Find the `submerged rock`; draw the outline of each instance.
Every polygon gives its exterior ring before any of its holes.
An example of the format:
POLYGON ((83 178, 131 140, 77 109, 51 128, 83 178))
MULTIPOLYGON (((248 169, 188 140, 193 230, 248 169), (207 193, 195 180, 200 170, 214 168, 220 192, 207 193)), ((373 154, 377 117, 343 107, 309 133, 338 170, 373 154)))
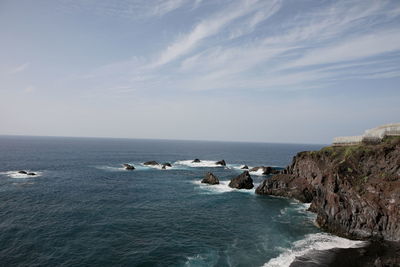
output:
POLYGON ((146 161, 148 162, 144 162, 143 165, 150 166, 154 166, 159 165, 159 163, 155 161, 146 161))
POLYGON ((219 184, 219 180, 215 175, 210 172, 208 172, 205 176, 201 182, 201 183, 205 183, 213 185, 218 184, 219 184))
POLYGON ((251 189, 254 187, 252 178, 251 177, 248 171, 246 171, 244 172, 238 176, 230 180, 229 187, 233 188, 242 189, 251 189))
POLYGON ((192 163, 200 163, 201 162, 199 158, 198 160, 197 158, 193 160, 192 163))
POLYGON ((135 167, 133 165, 127 164, 123 164, 124 168, 127 170, 135 170, 135 167))
POLYGON ((222 160, 218 161, 214 164, 222 166, 226 166, 226 164, 225 160, 222 160))

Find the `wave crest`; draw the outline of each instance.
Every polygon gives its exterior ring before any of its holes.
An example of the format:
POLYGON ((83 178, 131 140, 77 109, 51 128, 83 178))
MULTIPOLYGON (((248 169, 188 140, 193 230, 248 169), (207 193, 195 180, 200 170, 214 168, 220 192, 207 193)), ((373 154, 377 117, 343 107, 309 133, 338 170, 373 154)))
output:
POLYGON ((277 257, 270 260, 262 266, 267 267, 289 267, 296 257, 304 255, 312 251, 317 250, 327 250, 335 248, 344 248, 359 247, 364 245, 367 243, 364 241, 355 241, 335 236, 325 233, 308 234, 304 239, 294 242, 292 248, 286 249, 277 257))

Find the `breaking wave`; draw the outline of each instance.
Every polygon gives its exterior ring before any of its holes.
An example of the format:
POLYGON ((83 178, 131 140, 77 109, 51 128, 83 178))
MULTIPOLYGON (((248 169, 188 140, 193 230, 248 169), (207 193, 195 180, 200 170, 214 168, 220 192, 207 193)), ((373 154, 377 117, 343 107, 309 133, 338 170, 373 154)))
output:
POLYGON ((199 162, 193 162, 193 160, 179 160, 181 161, 176 161, 174 164, 186 166, 191 167, 223 167, 225 166, 217 165, 216 162, 218 161, 206 160, 202 160, 199 162))
POLYGON ((308 234, 304 239, 294 242, 292 247, 287 249, 283 249, 283 252, 277 257, 270 260, 262 266, 267 267, 288 267, 294 261, 296 257, 301 256, 313 251, 327 250, 335 248, 347 248, 364 246, 367 243, 364 241, 355 241, 335 236, 325 233, 308 234))
MULTIPOLYGON (((37 175, 30 175, 18 173, 18 171, 6 171, 8 172, 4 172, 0 173, 3 174, 11 178, 18 179, 30 179, 34 178, 39 177, 44 173, 40 172, 36 172, 38 171, 33 172, 37 175)), ((28 172, 30 172, 29 170, 28 172)))

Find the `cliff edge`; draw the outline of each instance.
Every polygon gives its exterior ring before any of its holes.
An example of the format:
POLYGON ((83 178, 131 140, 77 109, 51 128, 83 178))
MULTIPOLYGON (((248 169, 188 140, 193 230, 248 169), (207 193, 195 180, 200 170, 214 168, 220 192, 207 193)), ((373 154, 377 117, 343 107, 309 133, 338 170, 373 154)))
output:
POLYGON ((295 156, 291 165, 287 167, 284 174, 279 174, 264 180, 256 190, 256 194, 263 194, 288 197, 297 199, 303 202, 311 203, 310 210, 317 214, 317 222, 321 228, 337 235, 358 239, 382 239, 390 241, 400 241, 400 137, 387 137, 379 144, 361 144, 353 146, 337 147, 332 146, 323 148, 319 151, 301 152, 295 156))

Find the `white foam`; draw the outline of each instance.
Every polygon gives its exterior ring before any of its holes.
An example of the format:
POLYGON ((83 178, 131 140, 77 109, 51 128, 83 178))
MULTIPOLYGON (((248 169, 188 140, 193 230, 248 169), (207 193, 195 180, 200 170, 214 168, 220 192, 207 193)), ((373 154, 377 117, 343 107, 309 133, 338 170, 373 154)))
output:
MULTIPOLYGON (((5 172, 0 173, 8 176, 8 177, 16 179, 27 179, 39 177, 42 175, 42 172, 36 172, 38 171, 33 172, 37 175, 30 175, 18 173, 18 171, 8 171, 6 172, 5 172)), ((28 173, 32 171, 27 171, 28 173)))
POLYGON ((294 261, 296 257, 304 255, 314 250, 328 250, 334 248, 343 248, 360 247, 365 245, 367 243, 364 241, 355 241, 335 236, 325 233, 308 234, 304 239, 294 242, 292 248, 288 249, 283 249, 283 252, 277 257, 270 260, 262 266, 267 267, 288 267, 294 261))
POLYGON ((95 168, 103 170, 112 171, 126 171, 124 167, 120 167, 108 166, 96 166, 95 168))
POLYGON ((253 171, 249 172, 251 175, 262 176, 266 175, 264 173, 264 172, 263 168, 259 168, 257 171, 253 171))
POLYGON ((204 190, 206 194, 217 194, 236 191, 237 192, 249 193, 254 194, 256 186, 252 189, 238 189, 229 187, 229 185, 230 181, 220 181, 220 183, 215 185, 205 184, 207 183, 201 183, 201 181, 193 181, 194 184, 198 185, 200 189, 204 190))
POLYGON ((218 165, 215 163, 218 161, 206 160, 201 160, 201 161, 196 163, 191 160, 179 160, 181 161, 176 161, 174 164, 186 166, 191 167, 224 167, 220 165, 218 165))

